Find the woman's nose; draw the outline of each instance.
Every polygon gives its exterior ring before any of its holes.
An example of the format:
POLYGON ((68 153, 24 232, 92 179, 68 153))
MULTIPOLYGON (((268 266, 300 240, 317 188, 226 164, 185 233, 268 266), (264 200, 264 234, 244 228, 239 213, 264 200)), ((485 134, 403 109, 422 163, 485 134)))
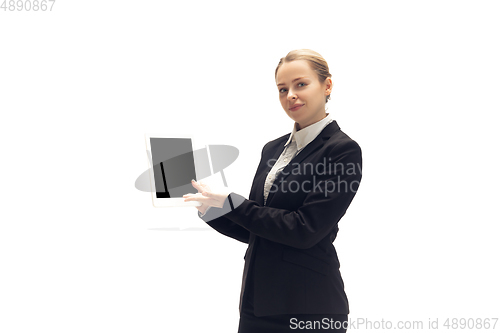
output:
POLYGON ((288 100, 291 100, 296 99, 296 94, 291 90, 290 89, 287 97, 288 100))

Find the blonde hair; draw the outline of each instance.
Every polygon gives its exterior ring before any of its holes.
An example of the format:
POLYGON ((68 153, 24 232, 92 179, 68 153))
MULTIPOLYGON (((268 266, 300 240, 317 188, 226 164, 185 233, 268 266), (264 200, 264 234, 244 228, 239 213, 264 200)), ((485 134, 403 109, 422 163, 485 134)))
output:
MULTIPOLYGON (((324 83, 327 78, 331 78, 332 76, 329 71, 328 65, 325 59, 318 53, 312 50, 308 49, 297 49, 289 52, 286 56, 281 58, 275 71, 275 78, 276 80, 277 73, 282 64, 290 62, 297 60, 306 60, 309 64, 312 70, 313 70, 317 73, 320 83, 324 83)), ((326 103, 330 98, 330 93, 326 98, 326 103)))

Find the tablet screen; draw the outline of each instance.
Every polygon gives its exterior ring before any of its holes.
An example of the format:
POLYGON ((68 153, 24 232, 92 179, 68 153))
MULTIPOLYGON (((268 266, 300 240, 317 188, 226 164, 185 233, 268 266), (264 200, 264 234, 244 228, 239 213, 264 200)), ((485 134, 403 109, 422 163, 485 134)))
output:
POLYGON ((157 198, 182 198, 183 195, 189 193, 195 193, 196 191, 191 184, 191 180, 196 178, 196 174, 193 155, 192 140, 188 138, 157 138, 151 137, 150 140, 151 153, 153 164, 154 181, 155 185, 157 198))

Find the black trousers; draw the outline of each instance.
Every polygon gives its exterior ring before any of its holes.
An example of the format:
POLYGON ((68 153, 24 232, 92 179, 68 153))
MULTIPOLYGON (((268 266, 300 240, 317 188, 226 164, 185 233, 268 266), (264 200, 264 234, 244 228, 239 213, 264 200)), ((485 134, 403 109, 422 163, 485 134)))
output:
POLYGON ((324 333, 329 332, 345 333, 347 325, 348 314, 290 314, 256 317, 253 311, 253 284, 252 273, 247 277, 248 289, 244 295, 240 317, 238 333, 281 333, 302 332, 307 333, 320 332, 324 333))

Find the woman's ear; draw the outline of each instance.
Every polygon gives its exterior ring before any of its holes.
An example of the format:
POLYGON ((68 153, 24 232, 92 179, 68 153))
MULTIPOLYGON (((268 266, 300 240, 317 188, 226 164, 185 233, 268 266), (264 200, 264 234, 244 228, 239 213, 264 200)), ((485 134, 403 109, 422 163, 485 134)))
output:
POLYGON ((325 95, 328 96, 332 92, 333 86, 333 82, 330 77, 327 77, 324 82, 326 86, 325 95))

